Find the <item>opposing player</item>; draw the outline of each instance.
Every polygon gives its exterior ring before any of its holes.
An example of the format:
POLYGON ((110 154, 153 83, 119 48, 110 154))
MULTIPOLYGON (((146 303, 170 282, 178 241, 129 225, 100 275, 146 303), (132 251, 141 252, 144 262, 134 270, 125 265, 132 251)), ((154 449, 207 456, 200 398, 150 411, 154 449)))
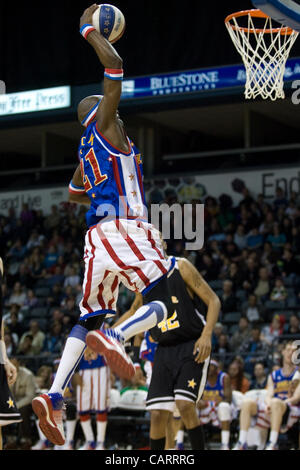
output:
POLYGON ((2 288, 3 266, 2 260, 0 257, 0 450, 2 450, 2 427, 14 423, 22 422, 22 417, 15 403, 9 387, 15 383, 17 376, 17 371, 14 365, 9 360, 6 353, 6 347, 3 339, 4 337, 4 324, 2 318, 2 288))
MULTIPOLYGON (((291 387, 297 368, 292 362, 292 358, 295 348, 292 341, 286 343, 282 352, 282 357, 283 363, 282 368, 274 370, 268 377, 266 396, 264 400, 259 400, 257 404, 255 400, 245 399, 242 404, 240 415, 240 428, 239 439, 234 450, 247 450, 247 436, 251 423, 251 418, 256 416, 256 424, 261 428, 266 430, 270 429, 270 436, 269 441, 266 446, 266 450, 273 450, 277 449, 277 443, 279 432, 285 432, 293 426, 299 418, 300 414, 300 408, 288 402, 285 403, 289 396, 291 387)), ((260 441, 257 445, 261 446, 260 441)))
MULTIPOLYGON (((50 441, 58 445, 63 445, 65 440, 62 422, 63 392, 80 361, 86 345, 88 331, 99 330, 90 338, 91 342, 104 345, 105 359, 112 371, 126 378, 132 377, 136 371, 122 344, 117 338, 107 338, 99 329, 106 315, 115 315, 119 283, 123 282, 125 286, 134 291, 145 293, 159 285, 172 268, 172 260, 164 258, 158 231, 151 225, 147 223, 142 178, 142 162, 137 149, 127 136, 123 123, 120 119, 118 109, 122 88, 122 60, 114 48, 92 25, 92 17, 98 5, 93 5, 84 12, 80 22, 80 32, 94 49, 101 63, 105 68, 103 87, 104 91, 103 96, 91 96, 84 99, 78 106, 78 115, 80 123, 87 128, 81 139, 79 150, 79 165, 70 184, 70 200, 82 204, 88 204, 90 208, 87 214, 88 229, 85 240, 85 273, 83 285, 83 298, 80 304, 81 315, 78 323, 71 332, 67 340, 56 376, 49 392, 34 399, 32 403, 34 411, 38 417, 41 430, 50 441)), ((135 321, 128 326, 128 331, 133 336, 152 327, 167 317, 167 307, 153 296, 152 302, 135 313, 135 321)))
POLYGON ((232 390, 229 376, 224 372, 220 370, 218 362, 214 360, 211 360, 208 372, 208 379, 206 383, 202 398, 197 404, 201 425, 211 423, 215 426, 221 428, 221 450, 229 450, 230 430, 230 422, 235 416, 235 411, 232 402, 232 390))
MULTIPOLYGON (((220 301, 196 269, 188 260, 182 258, 175 261, 175 270, 167 276, 168 290, 163 285, 158 297, 168 306, 168 318, 160 322, 150 330, 151 337, 158 343, 154 358, 151 381, 146 403, 146 407, 151 413, 150 445, 153 450, 165 450, 166 426, 176 404, 188 434, 193 449, 204 449, 204 440, 195 403, 201 398, 205 385, 211 349, 211 338, 214 326, 218 318, 220 307, 220 301)), ((115 327, 118 333, 127 337, 127 320, 123 323, 118 322, 115 327)), ((144 296, 144 301, 151 301, 153 290, 144 296)), ((128 317, 133 311, 129 311, 124 318, 128 317)), ((158 290, 154 293, 157 297, 158 290)))

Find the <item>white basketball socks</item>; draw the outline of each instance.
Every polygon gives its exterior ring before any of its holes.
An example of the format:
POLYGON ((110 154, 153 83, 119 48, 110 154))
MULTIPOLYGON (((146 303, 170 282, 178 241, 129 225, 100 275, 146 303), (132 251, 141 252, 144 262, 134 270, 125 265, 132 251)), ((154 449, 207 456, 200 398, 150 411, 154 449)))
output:
POLYGON ((79 325, 75 325, 70 334, 66 342, 60 363, 57 371, 55 377, 54 381, 48 393, 60 393, 62 396, 68 384, 71 379, 76 368, 81 359, 84 352, 86 346, 85 339, 88 330, 87 330, 79 325))
POLYGON ((105 437, 106 435, 107 421, 97 421, 96 425, 97 427, 97 445, 103 447, 104 447, 105 437))
POLYGON ((139 308, 135 313, 135 314, 114 329, 118 333, 119 333, 122 339, 126 341, 140 333, 147 331, 155 326, 159 323, 167 318, 167 311, 166 307, 163 303, 159 301, 155 301, 148 304, 139 308))
POLYGON ((94 440, 94 436, 91 421, 90 419, 85 421, 80 421, 85 439, 87 443, 89 442, 93 442, 94 440))

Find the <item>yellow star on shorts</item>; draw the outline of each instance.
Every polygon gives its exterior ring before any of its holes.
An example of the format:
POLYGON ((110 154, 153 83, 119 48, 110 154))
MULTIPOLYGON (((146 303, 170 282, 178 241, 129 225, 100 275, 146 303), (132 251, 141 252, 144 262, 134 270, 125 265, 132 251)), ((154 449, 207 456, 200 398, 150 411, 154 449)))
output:
POLYGON ((193 389, 194 389, 196 385, 196 381, 195 383, 194 378, 190 380, 188 380, 188 387, 192 388, 193 389))
POLYGON ((11 397, 9 397, 8 401, 6 403, 8 404, 9 408, 10 408, 14 407, 14 403, 11 397))

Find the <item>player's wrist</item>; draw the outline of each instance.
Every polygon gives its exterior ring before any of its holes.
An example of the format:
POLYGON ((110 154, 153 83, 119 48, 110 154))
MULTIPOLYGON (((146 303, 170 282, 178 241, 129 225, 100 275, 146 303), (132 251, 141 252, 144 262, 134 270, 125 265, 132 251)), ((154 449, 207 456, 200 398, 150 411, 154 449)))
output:
POLYGON ((107 78, 114 80, 123 80, 124 75, 124 71, 122 67, 116 68, 110 68, 106 67, 104 72, 104 76, 107 78))
POLYGON ((83 39, 87 39, 88 36, 91 32, 96 31, 95 27, 90 23, 84 23, 80 28, 80 34, 85 38, 83 39))

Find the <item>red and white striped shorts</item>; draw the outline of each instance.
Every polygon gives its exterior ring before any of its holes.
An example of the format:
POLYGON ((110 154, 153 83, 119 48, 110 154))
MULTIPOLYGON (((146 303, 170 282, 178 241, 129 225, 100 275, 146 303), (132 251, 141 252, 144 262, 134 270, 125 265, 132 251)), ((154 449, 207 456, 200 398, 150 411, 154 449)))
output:
POLYGON ((88 414, 92 411, 99 412, 107 412, 109 408, 110 384, 110 369, 106 366, 96 368, 80 370, 79 373, 82 378, 82 386, 77 386, 77 409, 80 414, 88 414))
POLYGON ((101 223, 89 229, 86 235, 84 259, 85 263, 85 273, 83 285, 83 297, 80 303, 81 319, 101 314, 115 314, 117 297, 120 281, 130 290, 144 293, 157 280, 168 273, 172 266, 172 258, 165 259, 159 232, 153 225, 135 220, 117 219, 107 222, 101 223))

